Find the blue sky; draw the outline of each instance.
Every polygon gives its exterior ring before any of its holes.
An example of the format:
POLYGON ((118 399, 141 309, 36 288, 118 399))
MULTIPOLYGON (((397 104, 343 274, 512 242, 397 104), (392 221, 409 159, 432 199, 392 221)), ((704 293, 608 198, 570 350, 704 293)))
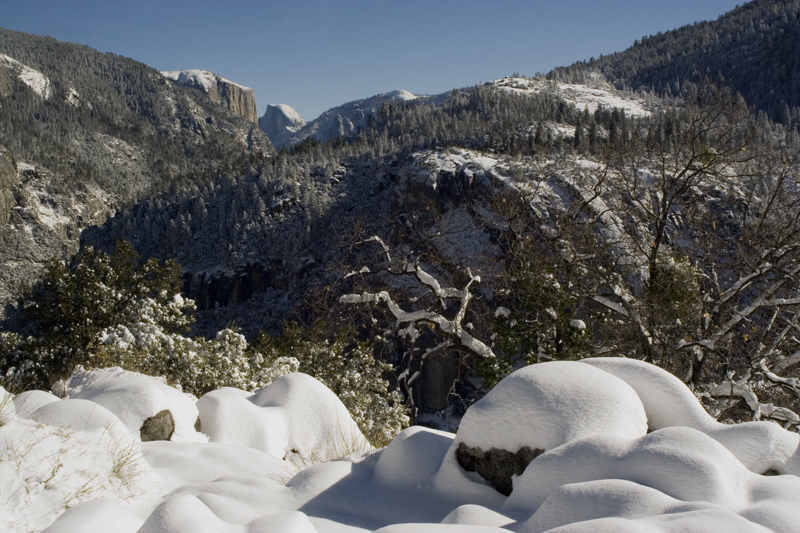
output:
POLYGON ((396 89, 405 89, 417 94, 434 94, 517 73, 531 75, 579 60, 623 50, 637 38, 702 20, 713 20, 742 2, 733 0, 493 0, 362 1, 354 0, 227 0, 0 0, 0 27, 81 43, 103 51, 128 56, 161 70, 198 68, 210 70, 254 89, 260 116, 268 104, 288 103, 309 121, 327 109, 345 102, 396 89))

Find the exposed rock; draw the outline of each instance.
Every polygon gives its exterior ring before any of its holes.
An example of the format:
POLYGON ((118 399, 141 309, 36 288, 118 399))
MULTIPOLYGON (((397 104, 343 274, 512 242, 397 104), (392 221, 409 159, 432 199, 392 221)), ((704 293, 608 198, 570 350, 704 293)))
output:
POLYGON ((4 148, 0 146, 0 244, 4 239, 4 235, 5 227, 9 220, 11 210, 16 203, 14 191, 15 186, 19 184, 19 180, 17 172, 16 164, 12 155, 4 148))
POLYGON ((524 446, 516 452, 511 452, 507 450, 494 448, 487 450, 467 446, 462 441, 456 451, 456 459, 461 467, 470 472, 476 472, 489 482, 493 487, 506 496, 510 495, 513 488, 512 477, 521 475, 530 462, 545 451, 541 449, 524 446))
POLYGON ((142 425, 140 432, 142 442, 162 440, 169 441, 174 433, 175 426, 173 417, 170 411, 166 409, 159 412, 155 415, 145 420, 142 425))
POLYGON ((266 133, 276 150, 279 150, 287 144, 293 135, 306 125, 305 121, 299 113, 289 106, 284 104, 272 105, 268 105, 265 113, 258 121, 259 127, 266 133))
POLYGON ((181 71, 163 71, 162 75, 174 81, 179 85, 199 89, 208 94, 211 100, 254 123, 258 123, 257 108, 254 93, 252 89, 231 81, 211 72, 202 70, 183 70, 181 71))

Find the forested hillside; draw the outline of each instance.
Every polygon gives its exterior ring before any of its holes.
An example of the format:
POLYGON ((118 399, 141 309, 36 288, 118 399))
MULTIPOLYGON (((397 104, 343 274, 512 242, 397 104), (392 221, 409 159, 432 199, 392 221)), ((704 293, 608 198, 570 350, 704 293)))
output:
POLYGON ((596 58, 554 71, 553 76, 581 80, 588 72, 599 71, 620 88, 653 90, 665 96, 678 95, 685 83, 696 84, 710 82, 726 85, 743 96, 758 111, 764 111, 772 120, 785 124, 800 125, 800 52, 800 3, 796 0, 756 0, 744 4, 714 21, 700 22, 674 30, 642 38, 626 51, 596 58))
MULTIPOLYGON (((216 159, 215 171, 173 181, 81 234, 84 247, 111 254, 120 240, 129 241, 142 256, 182 264, 183 292, 197 304, 194 334, 212 339, 225 328, 243 334, 257 351, 298 326, 319 342, 366 342, 374 355, 393 366, 392 386, 399 386, 415 418, 446 427, 502 376, 524 363, 601 354, 646 359, 670 370, 704 394, 716 416, 737 421, 755 414, 797 424, 796 385, 783 375, 796 369, 799 297, 797 179, 800 140, 793 124, 773 121, 720 79, 674 84, 663 96, 647 87, 619 90, 590 62, 533 78, 514 76, 420 101, 386 101, 351 134, 323 142, 311 137, 271 158, 216 159)), ((199 144, 190 161, 205 161, 202 131, 176 130, 173 139, 194 139, 199 144)), ((149 124, 162 124, 160 114, 151 115, 149 104, 138 107, 149 124)), ((689 27, 673 34, 688 50, 692 41, 689 27)), ((33 345, 11 341, 7 349, 30 350, 33 345)), ((22 318, 27 302, 11 313, 22 318)), ((94 345, 79 358, 93 356, 94 345)), ((25 331, 24 320, 12 327, 25 331)))
POLYGON ((101 53, 81 45, 0 29, 0 144, 16 162, 19 183, 3 193, 15 198, 1 232, 6 236, 0 248, 0 302, 7 304, 52 255, 65 256, 75 252, 80 231, 89 224, 101 224, 109 214, 142 198, 168 188, 177 179, 246 166, 275 152, 266 137, 255 125, 211 102, 203 91, 179 87, 150 67, 124 57, 101 53))

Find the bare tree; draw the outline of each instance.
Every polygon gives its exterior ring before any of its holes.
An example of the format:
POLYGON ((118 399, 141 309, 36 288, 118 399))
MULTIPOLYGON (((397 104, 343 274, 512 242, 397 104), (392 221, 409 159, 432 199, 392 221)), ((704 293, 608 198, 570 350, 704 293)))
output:
MULTIPOLYGON (((382 305, 389 311, 394 319, 393 327, 397 334, 408 339, 411 346, 403 355, 398 381, 408 395, 413 410, 414 406, 414 386, 429 358, 436 353, 453 348, 462 349, 482 358, 495 358, 492 348, 470 333, 471 324, 463 324, 473 295, 470 291, 473 285, 480 283, 480 276, 473 275, 468 268, 465 273, 467 279, 462 288, 443 286, 438 279, 423 268, 418 260, 401 259, 393 258, 389 248, 379 236, 372 236, 361 243, 377 243, 382 249, 385 260, 379 269, 372 271, 366 266, 358 271, 347 274, 346 278, 374 276, 381 273, 404 278, 405 282, 412 281, 432 297, 431 305, 424 305, 419 297, 404 295, 412 309, 402 307, 391 294, 389 290, 374 292, 367 291, 342 295, 338 301, 347 304, 366 304, 375 306, 382 305), (436 331, 439 338, 437 343, 421 350, 415 346, 415 342, 421 335, 423 329, 436 331)), ((395 288, 398 294, 403 292, 395 288)))

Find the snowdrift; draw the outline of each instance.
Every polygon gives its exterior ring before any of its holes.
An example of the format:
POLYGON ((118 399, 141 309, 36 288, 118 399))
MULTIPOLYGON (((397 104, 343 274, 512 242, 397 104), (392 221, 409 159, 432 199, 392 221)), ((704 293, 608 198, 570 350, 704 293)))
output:
POLYGON ((324 532, 559 532, 796 531, 800 518, 800 436, 764 421, 728 426, 715 422, 679 380, 657 368, 636 360, 598 358, 575 362, 550 362, 519 369, 468 410, 456 435, 419 427, 408 428, 383 450, 372 450, 334 394, 312 378, 299 374, 284 376, 257 393, 222 388, 195 400, 153 378, 116 369, 76 373, 59 391, 63 398, 39 391, 13 396, 0 388, 0 531, 43 531, 61 533, 114 531, 150 533, 161 532, 301 533, 324 532), (168 410, 174 426, 168 440, 142 441, 142 424, 168 410))

